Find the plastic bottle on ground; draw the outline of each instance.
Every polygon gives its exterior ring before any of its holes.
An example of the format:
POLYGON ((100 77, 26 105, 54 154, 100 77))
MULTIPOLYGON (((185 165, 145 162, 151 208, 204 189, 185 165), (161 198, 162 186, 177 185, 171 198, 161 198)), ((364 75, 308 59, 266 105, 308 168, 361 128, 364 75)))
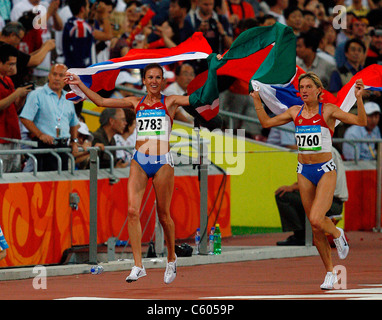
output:
POLYGON ((211 227, 211 229, 209 237, 209 248, 208 253, 209 255, 213 255, 214 253, 214 237, 215 227, 211 227))
POLYGON ((201 239, 200 232, 200 228, 197 228, 195 238, 195 253, 197 256, 200 252, 200 243, 201 239))
POLYGON ((218 224, 216 224, 214 236, 214 254, 217 255, 221 254, 221 236, 220 225, 218 224))
POLYGON ((92 266, 90 272, 95 275, 100 274, 104 271, 104 268, 103 267, 99 265, 94 265, 96 266, 92 266))

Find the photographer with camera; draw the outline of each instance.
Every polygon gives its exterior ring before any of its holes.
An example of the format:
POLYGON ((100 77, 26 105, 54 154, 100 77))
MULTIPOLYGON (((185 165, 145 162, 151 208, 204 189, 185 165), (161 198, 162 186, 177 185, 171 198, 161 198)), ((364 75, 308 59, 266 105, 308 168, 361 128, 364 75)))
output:
POLYGON ((198 5, 194 13, 188 15, 186 19, 189 19, 194 28, 193 30, 202 32, 204 36, 210 45, 213 52, 218 53, 225 52, 231 45, 233 41, 233 35, 231 26, 226 16, 221 15, 214 11, 215 0, 198 0, 198 5))
MULTIPOLYGON (((16 66, 17 62, 18 50, 11 45, 3 43, 4 44, 0 44, 0 137, 15 139, 21 139, 18 117, 17 113, 23 106, 27 95, 31 90, 31 86, 26 86, 15 89, 10 76, 16 74, 17 70, 16 66)), ((3 172, 19 172, 21 169, 21 156, 16 154, 14 155, 0 155, 0 157, 3 161, 3 172)), ((0 140, 0 150, 9 150, 18 149, 18 144, 5 140, 0 140)))

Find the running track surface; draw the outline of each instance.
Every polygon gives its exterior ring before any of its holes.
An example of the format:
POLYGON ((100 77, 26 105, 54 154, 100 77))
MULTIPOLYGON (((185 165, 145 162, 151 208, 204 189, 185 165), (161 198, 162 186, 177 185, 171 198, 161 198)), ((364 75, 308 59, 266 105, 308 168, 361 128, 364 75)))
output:
MULTIPOLYGON (((335 249, 331 249, 334 265, 342 265, 346 267, 347 283, 347 290, 321 291, 320 286, 324 279, 325 272, 319 256, 296 258, 290 258, 220 264, 214 264, 184 267, 179 267, 177 277, 173 283, 169 285, 163 283, 164 269, 147 269, 147 276, 134 283, 126 283, 125 279, 130 270, 115 272, 105 272, 99 275, 85 274, 69 276, 47 277, 47 289, 34 289, 32 284, 33 279, 0 282, 0 300, 36 300, 43 300, 77 298, 130 299, 144 299, 167 300, 227 299, 231 300, 244 299, 382 299, 382 233, 376 233, 370 232, 347 232, 350 248, 350 253, 346 260, 339 260, 335 249)), ((275 245, 276 241, 285 239, 289 234, 281 233, 271 234, 246 236, 223 239, 223 252, 226 245, 275 245)))

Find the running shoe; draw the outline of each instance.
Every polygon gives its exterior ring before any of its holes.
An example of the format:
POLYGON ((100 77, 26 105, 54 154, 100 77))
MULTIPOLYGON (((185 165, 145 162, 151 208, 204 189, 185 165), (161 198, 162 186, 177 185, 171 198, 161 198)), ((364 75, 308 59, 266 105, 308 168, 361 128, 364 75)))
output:
POLYGON ((136 281, 140 278, 146 276, 146 272, 144 266, 142 267, 144 268, 140 268, 136 266, 133 266, 133 267, 130 274, 126 279, 126 282, 130 283, 134 281, 136 281))
POLYGON ((341 233, 340 237, 333 240, 336 246, 339 258, 341 259, 345 259, 347 257, 349 250, 349 246, 344 233, 343 229, 337 227, 337 228, 341 233))
POLYGON ((166 266, 165 274, 164 275, 164 282, 167 284, 169 284, 175 279, 177 270, 177 264, 176 266, 177 260, 177 256, 176 259, 174 262, 168 262, 166 266))
POLYGON ((327 272, 326 276, 324 281, 320 287, 323 290, 331 290, 334 288, 334 284, 335 284, 338 282, 337 275, 335 272, 327 272))

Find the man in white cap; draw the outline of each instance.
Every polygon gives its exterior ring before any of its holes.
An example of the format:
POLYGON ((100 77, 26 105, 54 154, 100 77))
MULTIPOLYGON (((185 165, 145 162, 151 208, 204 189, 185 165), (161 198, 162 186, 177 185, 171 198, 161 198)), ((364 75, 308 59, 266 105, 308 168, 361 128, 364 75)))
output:
POLYGON ((88 140, 90 143, 93 139, 93 135, 90 132, 87 125, 84 122, 80 121, 79 124, 80 125, 78 129, 78 139, 83 139, 84 141, 88 140))
POLYGON ((92 142, 94 138, 92 134, 90 132, 87 125, 83 122, 81 121, 79 122, 78 135, 78 146, 83 148, 85 150, 81 151, 78 151, 78 152, 74 154, 76 166, 77 169, 89 169, 90 159, 90 154, 87 150, 87 148, 92 146, 92 142))
MULTIPOLYGON (((364 127, 353 125, 348 128, 345 133, 344 138, 349 140, 362 139, 381 139, 381 134, 378 125, 380 118, 381 110, 378 104, 374 102, 366 102, 365 105, 365 109, 367 116, 367 125, 364 127)), ((346 160, 372 160, 376 159, 376 143, 356 143, 356 148, 352 145, 348 143, 343 143, 343 155, 346 160)))

